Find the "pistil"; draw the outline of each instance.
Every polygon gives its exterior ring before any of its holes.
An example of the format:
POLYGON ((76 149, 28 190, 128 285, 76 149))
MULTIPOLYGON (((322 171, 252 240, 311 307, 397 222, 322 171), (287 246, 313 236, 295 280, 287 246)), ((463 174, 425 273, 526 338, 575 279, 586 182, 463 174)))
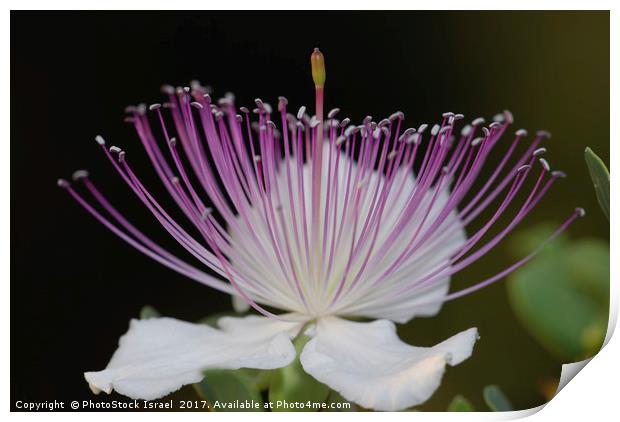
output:
POLYGON ((313 147, 312 160, 312 210, 311 214, 312 222, 312 235, 313 255, 314 259, 318 261, 314 263, 315 275, 317 286, 320 282, 320 277, 322 265, 322 255, 320 251, 321 246, 319 221, 320 217, 321 201, 322 175, 323 129, 324 87, 326 77, 324 56, 317 47, 311 55, 311 63, 312 75, 315 86, 315 97, 316 119, 318 123, 316 126, 317 130, 315 140, 313 147))

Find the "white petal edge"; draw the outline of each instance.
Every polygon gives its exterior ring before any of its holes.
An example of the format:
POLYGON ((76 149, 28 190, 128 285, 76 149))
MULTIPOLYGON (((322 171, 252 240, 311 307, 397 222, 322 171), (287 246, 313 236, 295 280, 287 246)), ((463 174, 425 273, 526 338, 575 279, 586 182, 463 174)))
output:
POLYGON ((448 293, 450 286, 450 279, 449 277, 444 280, 439 281, 426 288, 421 289, 414 294, 403 296, 392 301, 380 302, 375 306, 366 308, 354 314, 373 319, 377 318, 390 320, 400 324, 406 323, 412 319, 418 317, 431 317, 437 315, 443 306, 443 300, 448 293))
POLYGON ((155 318, 143 320, 131 320, 128 332, 120 338, 118 347, 105 369, 97 372, 86 372, 84 376, 95 395, 101 391, 110 393, 114 390, 133 399, 154 400, 177 390, 184 385, 198 382, 203 379, 203 370, 210 368, 233 369, 243 368, 274 369, 288 365, 297 355, 291 340, 299 331, 303 323, 287 322, 256 316, 248 316, 243 318, 225 317, 218 321, 219 329, 202 324, 190 323, 171 318, 155 318))
POLYGON ((306 345, 301 354, 300 359, 305 371, 321 382, 336 390, 345 398, 366 408, 388 411, 397 411, 421 404, 431 397, 440 384, 446 364, 457 365, 469 357, 478 338, 477 328, 470 328, 432 347, 414 347, 403 342, 397 337, 395 324, 387 320, 379 320, 368 323, 354 322, 334 317, 328 317, 317 321, 316 330, 308 331, 313 337, 306 345))

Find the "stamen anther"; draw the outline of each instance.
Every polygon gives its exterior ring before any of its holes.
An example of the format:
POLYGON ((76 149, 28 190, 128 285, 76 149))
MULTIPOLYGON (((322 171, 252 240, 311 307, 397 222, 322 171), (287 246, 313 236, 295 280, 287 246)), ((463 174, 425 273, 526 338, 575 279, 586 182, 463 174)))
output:
POLYGON ((407 128, 399 138, 399 142, 407 141, 409 137, 415 133, 417 131, 413 128, 407 128))
POLYGON ((73 181, 77 181, 81 179, 88 178, 89 174, 89 173, 87 170, 82 169, 75 171, 72 175, 72 179, 73 181))
POLYGON ((493 118, 494 123, 500 123, 504 121, 505 119, 505 118, 504 114, 498 113, 500 114, 496 114, 493 118))
POLYGON ((339 108, 335 108, 331 110, 330 110, 328 114, 327 115, 328 118, 331 119, 335 117, 340 111, 340 109, 339 108))
POLYGON ((452 127, 450 126, 445 126, 439 130, 438 133, 439 135, 440 133, 440 135, 445 133, 452 129, 452 127))
POLYGON ((161 86, 161 92, 165 94, 172 95, 173 95, 175 91, 173 86, 166 84, 165 84, 161 86))
POLYGON ((532 155, 535 157, 538 157, 542 155, 547 152, 547 149, 544 147, 542 147, 535 150, 532 155))
POLYGON ((404 113, 400 111, 397 111, 389 116, 389 120, 392 121, 397 120, 395 119, 404 120, 404 113))
POLYGON ((281 96, 279 96, 278 99, 278 111, 282 112, 283 111, 285 110, 287 105, 288 105, 288 101, 285 97, 281 96))
POLYGON ((408 144, 412 143, 419 144, 422 138, 420 134, 418 133, 413 133, 409 138, 405 140, 405 143, 408 144))
POLYGON ((304 115, 306 111, 306 107, 305 106, 301 106, 298 111, 297 114, 297 119, 300 120, 301 120, 304 115))
POLYGON ((320 121, 316 116, 312 116, 309 126, 312 128, 313 128, 317 127, 320 123, 320 121))

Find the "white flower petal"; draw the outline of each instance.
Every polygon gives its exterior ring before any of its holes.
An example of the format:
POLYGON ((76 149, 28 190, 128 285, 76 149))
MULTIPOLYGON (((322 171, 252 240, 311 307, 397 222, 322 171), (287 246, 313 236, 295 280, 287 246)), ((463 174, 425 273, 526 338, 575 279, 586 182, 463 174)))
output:
POLYGON ((459 364, 470 356, 478 336, 476 327, 466 330, 433 347, 428 348, 411 346, 398 339, 394 323, 386 320, 379 320, 369 323, 352 322, 334 317, 319 319, 314 336, 306 345, 300 357, 301 362, 306 372, 340 393, 343 397, 364 407, 379 410, 401 410, 425 402, 439 386, 447 363, 451 365, 459 364))
POLYGON ((219 323, 220 329, 216 329, 203 324, 194 324, 170 318, 157 318, 142 320, 131 320, 128 332, 119 339, 119 346, 105 370, 84 374, 93 392, 105 391, 109 393, 113 390, 131 398, 151 400, 165 396, 187 384, 199 382, 203 378, 202 371, 208 368, 236 369, 243 367, 266 369, 280 368, 289 364, 295 358, 296 353, 290 339, 297 334, 303 323, 286 322, 255 316, 250 316, 243 318, 222 318, 219 323))
POLYGON ((434 316, 439 312, 443 305, 442 299, 448 294, 450 286, 450 277, 426 288, 416 291, 414 295, 404 295, 400 298, 392 301, 380 302, 357 313, 362 316, 372 318, 384 318, 399 323, 405 323, 415 317, 430 317, 434 316), (434 302, 431 304, 427 303, 434 302))

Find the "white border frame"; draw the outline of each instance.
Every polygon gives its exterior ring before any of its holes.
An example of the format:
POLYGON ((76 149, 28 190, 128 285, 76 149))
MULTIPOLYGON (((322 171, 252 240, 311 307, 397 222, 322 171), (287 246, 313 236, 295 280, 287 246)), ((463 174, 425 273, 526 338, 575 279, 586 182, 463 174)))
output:
MULTIPOLYGON (((554 399, 544 406, 529 410, 505 413, 392 413, 379 416, 410 421, 414 418, 427 421, 464 420, 471 421, 513 419, 531 415, 531 420, 608 420, 611 415, 618 414, 618 404, 616 378, 619 374, 620 342, 612 334, 618 318, 618 298, 620 278, 618 274, 618 250, 614 239, 620 238, 617 221, 615 216, 611 224, 611 307, 609 328, 605 346, 572 381, 568 383, 554 399)), ((468 0, 468 9, 511 10, 558 10, 559 4, 564 9, 610 10, 611 39, 610 44, 611 105, 611 138, 620 141, 617 117, 619 95, 617 79, 612 75, 620 75, 618 60, 619 45, 618 38, 619 11, 618 2, 593 0, 583 1, 565 0, 561 2, 523 0, 496 2, 480 0, 468 0)), ((0 245, 2 300, 2 338, 8 339, 10 326, 10 266, 9 262, 10 244, 10 204, 9 200, 10 156, 10 95, 1 104, 0 116, 4 137, 4 152, 0 157, 0 218, 3 236, 0 245)), ((224 2, 210 2, 202 0, 178 0, 174 2, 158 0, 142 1, 116 0, 83 2, 75 0, 39 1, 9 1, 9 8, 17 10, 53 10, 48 7, 53 4, 55 10, 168 10, 201 9, 228 10, 232 4, 224 2)), ((267 9, 287 9, 296 10, 312 8, 329 10, 352 9, 374 10, 380 5, 383 9, 454 10, 465 10, 463 0, 444 0, 439 3, 385 0, 380 3, 363 0, 336 1, 332 0, 314 0, 310 2, 263 0, 259 4, 267 9)), ((10 409, 10 350, 6 343, 0 347, 3 383, 0 387, 0 396, 6 412, 10 409)), ((78 412, 58 412, 54 413, 10 413, 12 419, 39 418, 81 421, 86 416, 78 412)), ((7 9, 1 18, 2 38, 2 57, 10 58, 10 15, 7 9)), ((238 419, 239 413, 218 413, 207 416, 202 413, 185 413, 184 419, 200 420, 209 417, 225 421, 238 419)), ((169 421, 171 414, 149 413, 122 413, 117 416, 156 421, 169 421)), ((375 417, 376 413, 324 413, 321 417, 330 418, 363 420, 375 417)), ((255 420, 281 420, 291 418, 290 414, 275 413, 245 414, 255 420)), ((257 10, 256 3, 248 0, 239 0, 233 4, 240 10, 257 10)), ((88 414, 88 420, 108 422, 111 415, 106 412, 88 414)), ((6 87, 10 87, 10 68, 7 61, 0 69, 6 87)), ((617 214, 618 184, 612 185, 612 214, 617 214)), ((610 142, 611 163, 618 157, 618 143, 610 142)), ((296 420, 305 421, 316 417, 316 413, 301 413, 295 415, 296 420)))

